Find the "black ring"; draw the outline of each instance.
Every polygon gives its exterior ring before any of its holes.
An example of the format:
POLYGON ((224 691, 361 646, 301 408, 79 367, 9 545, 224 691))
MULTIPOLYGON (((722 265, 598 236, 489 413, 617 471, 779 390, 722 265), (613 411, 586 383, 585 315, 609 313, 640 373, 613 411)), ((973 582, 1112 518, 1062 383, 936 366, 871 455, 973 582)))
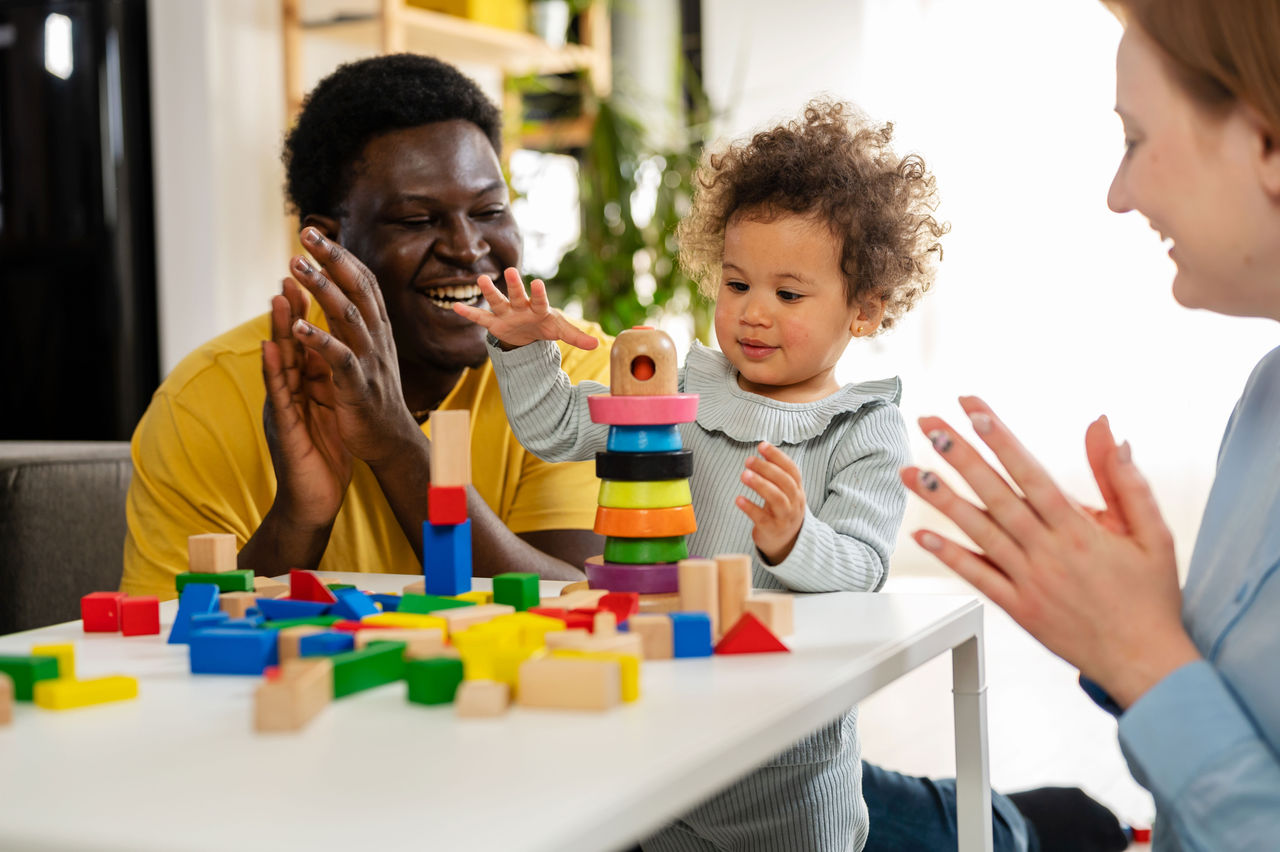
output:
POLYGON ((690 478, 692 471, 692 450, 680 450, 663 452, 643 453, 596 452, 596 476, 601 479, 621 481, 657 481, 690 478))

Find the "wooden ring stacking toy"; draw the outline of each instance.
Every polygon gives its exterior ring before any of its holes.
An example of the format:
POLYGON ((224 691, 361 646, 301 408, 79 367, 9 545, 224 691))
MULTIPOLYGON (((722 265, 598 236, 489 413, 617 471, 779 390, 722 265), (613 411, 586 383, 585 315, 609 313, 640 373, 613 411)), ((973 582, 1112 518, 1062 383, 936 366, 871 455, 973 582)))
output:
POLYGON ((608 431, 607 450, 611 453, 653 453, 678 451, 682 449, 682 440, 678 429, 674 424, 664 426, 612 426, 608 431))
POLYGON ((655 538, 687 535, 696 531, 697 527, 692 505, 682 505, 677 507, 661 509, 626 509, 598 507, 593 531, 600 535, 633 538, 655 538))
POLYGON ((596 452, 596 477, 605 480, 632 481, 652 481, 690 478, 692 471, 692 450, 677 450, 679 451, 644 453, 596 452))
POLYGON ((687 542, 683 536, 657 538, 633 538, 611 537, 606 539, 603 560, 609 563, 634 564, 671 563, 688 558, 687 542))
POLYGON ((607 394, 596 394, 588 397, 589 412, 592 422, 617 426, 625 425, 640 426, 666 425, 692 422, 696 419, 698 400, 698 394, 678 394, 658 396, 618 396, 607 394))
POLYGON ((609 563, 604 561, 602 556, 593 556, 586 560, 584 566, 590 588, 605 589, 615 592, 635 592, 641 594, 669 594, 679 592, 679 576, 677 563, 633 565, 609 563))
POLYGON ((669 335, 652 327, 638 326, 618 333, 612 348, 610 362, 611 377, 610 390, 614 396, 663 396, 676 394, 678 386, 678 370, 675 346, 669 335))
POLYGON ((658 509, 682 506, 692 503, 691 491, 688 479, 675 479, 662 481, 619 481, 605 480, 601 481, 597 503, 600 507, 631 509, 658 509))

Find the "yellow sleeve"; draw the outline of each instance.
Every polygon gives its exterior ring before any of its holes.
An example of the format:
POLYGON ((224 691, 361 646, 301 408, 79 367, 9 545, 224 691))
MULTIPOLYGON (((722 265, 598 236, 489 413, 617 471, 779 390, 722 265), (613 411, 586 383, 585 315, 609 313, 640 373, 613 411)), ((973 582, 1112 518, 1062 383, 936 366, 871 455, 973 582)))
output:
MULTIPOLYGON (((562 529, 593 529, 596 512, 599 483, 595 476, 595 461, 570 462, 554 464, 545 462, 526 451, 518 489, 506 522, 513 533, 562 529)), ((612 339, 593 323, 578 322, 579 327, 601 340, 603 345, 587 352, 560 343, 563 368, 574 385, 587 379, 609 385, 609 363, 612 339)))

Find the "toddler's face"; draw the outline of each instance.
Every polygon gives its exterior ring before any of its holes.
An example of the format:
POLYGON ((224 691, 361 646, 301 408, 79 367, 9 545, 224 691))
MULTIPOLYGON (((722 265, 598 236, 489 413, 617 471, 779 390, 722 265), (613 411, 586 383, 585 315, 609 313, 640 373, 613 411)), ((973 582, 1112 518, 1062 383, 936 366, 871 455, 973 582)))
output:
POLYGON ((841 242, 817 219, 785 213, 769 221, 734 218, 726 229, 722 279, 715 307, 715 329, 720 348, 740 373, 739 384, 745 390, 782 401, 802 402, 820 399, 839 389, 833 370, 859 322, 859 310, 846 304, 843 274, 840 267, 841 242))

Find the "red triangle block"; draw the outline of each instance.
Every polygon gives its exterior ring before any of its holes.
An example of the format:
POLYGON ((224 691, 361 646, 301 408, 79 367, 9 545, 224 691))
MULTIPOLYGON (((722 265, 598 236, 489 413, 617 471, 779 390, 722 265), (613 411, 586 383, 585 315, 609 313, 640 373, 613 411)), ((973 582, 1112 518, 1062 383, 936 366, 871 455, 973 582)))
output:
POLYGON ((715 654, 735 654, 781 652, 790 651, 757 617, 750 613, 744 613, 714 648, 715 654))
POLYGON ((337 602, 336 596, 313 572, 293 568, 290 572, 290 591, 289 598, 293 600, 307 601, 332 604, 337 602))

